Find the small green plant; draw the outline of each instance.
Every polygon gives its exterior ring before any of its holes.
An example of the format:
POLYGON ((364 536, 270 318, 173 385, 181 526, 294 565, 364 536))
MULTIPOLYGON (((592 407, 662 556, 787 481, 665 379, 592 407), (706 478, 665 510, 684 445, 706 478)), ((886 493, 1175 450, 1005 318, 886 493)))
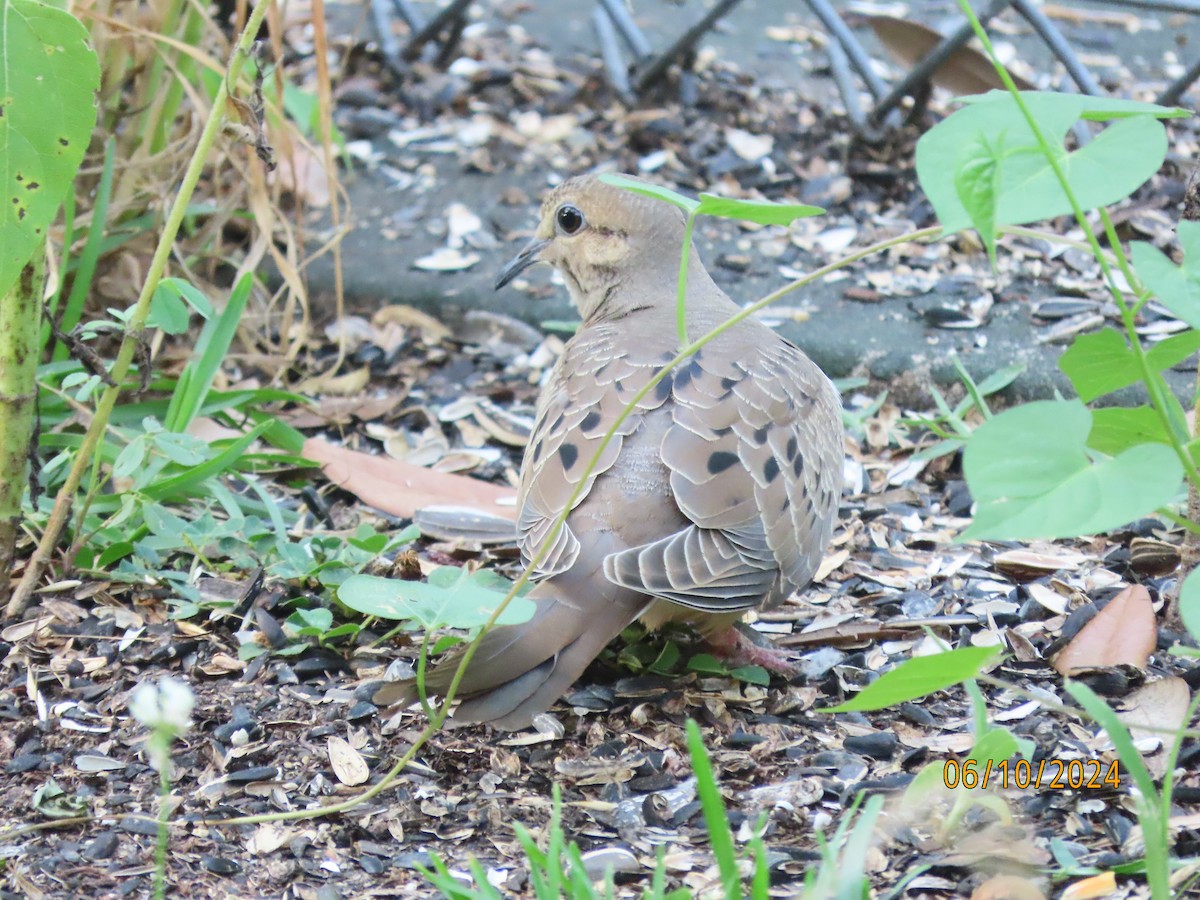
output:
POLYGON ((173 807, 170 801, 172 779, 170 749, 174 741, 185 734, 191 727, 191 713, 195 702, 193 692, 185 683, 169 677, 162 677, 156 685, 143 683, 133 692, 128 706, 130 714, 151 731, 146 743, 147 757, 152 767, 159 773, 160 795, 154 877, 154 896, 159 900, 166 897, 166 856, 169 839, 169 822, 173 807))
MULTIPOLYGON (((554 785, 552 795, 552 814, 546 830, 546 849, 542 850, 529 830, 517 822, 514 829, 529 867, 530 889, 535 900, 600 900, 614 897, 614 882, 611 868, 599 879, 604 893, 597 892, 577 843, 567 840, 561 821, 562 803, 559 787, 554 785)), ((478 860, 471 858, 469 865, 471 881, 467 882, 456 877, 441 858, 434 855, 432 869, 419 867, 422 873, 446 900, 502 900, 506 896, 488 882, 486 873, 478 860)), ((649 888, 641 893, 642 900, 687 900, 689 893, 682 888, 668 892, 665 888, 666 873, 663 858, 660 854, 649 888)))
POLYGON ((985 398, 1006 389, 1025 369, 1025 364, 1015 364, 998 370, 976 383, 955 352, 950 358, 966 395, 952 408, 940 390, 933 384, 929 385, 929 390, 937 408, 938 415, 914 417, 903 421, 908 427, 927 430, 941 440, 916 452, 911 457, 915 460, 931 460, 962 450, 973 430, 967 419, 976 414, 985 422, 994 416, 985 398))

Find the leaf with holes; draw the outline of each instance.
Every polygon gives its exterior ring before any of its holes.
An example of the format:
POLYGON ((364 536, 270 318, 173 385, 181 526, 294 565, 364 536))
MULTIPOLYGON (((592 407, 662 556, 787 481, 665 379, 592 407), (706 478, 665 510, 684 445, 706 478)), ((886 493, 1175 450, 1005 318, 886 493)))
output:
POLYGON ((80 165, 96 121, 95 93, 100 83, 99 67, 84 26, 69 13, 32 0, 1 0, 0 5, 0 139, 0 297, 15 283, 22 269, 46 239, 46 233, 80 165))

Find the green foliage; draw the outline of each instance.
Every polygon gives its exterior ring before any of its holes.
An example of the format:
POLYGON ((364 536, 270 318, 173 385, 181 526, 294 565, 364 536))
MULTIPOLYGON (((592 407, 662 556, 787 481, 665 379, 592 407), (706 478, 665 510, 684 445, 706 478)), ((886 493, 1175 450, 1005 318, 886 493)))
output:
POLYGON ((1136 270, 1145 285, 1174 315, 1194 328, 1200 328, 1200 222, 1182 221, 1177 225, 1177 234, 1184 253, 1184 263, 1178 267, 1150 243, 1135 241, 1132 245, 1132 259, 1136 270))
MULTIPOLYGON (((500 606, 513 585, 491 570, 468 571, 465 567, 443 566, 432 572, 426 582, 407 581, 368 575, 356 575, 346 580, 338 590, 338 601, 357 612, 385 619, 411 622, 428 630, 443 627, 470 629, 482 627, 500 606)), ((510 600, 496 620, 496 624, 518 624, 531 618, 536 608, 534 602, 518 594, 510 600)))
POLYGON ((1184 472, 1172 448, 1156 443, 1138 444, 1109 459, 1089 451, 1087 443, 1092 427, 1092 413, 1079 401, 1054 400, 1031 403, 1005 411, 986 422, 971 437, 963 456, 963 469, 977 504, 974 523, 962 534, 963 539, 1019 539, 1050 538, 1099 533, 1151 513, 1174 500, 1180 488, 1184 472))
MULTIPOLYGON (((614 881, 611 869, 600 879, 603 893, 597 891, 587 873, 580 849, 576 843, 567 841, 562 824, 562 804, 560 787, 555 783, 552 792, 551 818, 546 829, 546 851, 541 849, 529 831, 519 823, 513 826, 528 864, 530 888, 536 900, 599 900, 613 897, 614 881)), ((449 900, 502 900, 506 896, 488 882, 486 873, 480 863, 472 858, 469 864, 471 881, 467 882, 455 876, 443 860, 435 854, 432 869, 418 868, 440 894, 449 900)), ((690 900, 690 892, 683 888, 667 891, 665 887, 666 873, 664 859, 661 851, 649 886, 641 895, 641 900, 690 900)))
POLYGON ((1007 388, 1027 367, 1022 363, 1014 364, 996 371, 977 384, 955 352, 950 357, 960 381, 966 390, 965 396, 952 408, 937 387, 931 384, 929 388, 938 410, 938 415, 916 417, 906 420, 907 425, 928 430, 940 438, 938 442, 913 454, 913 460, 934 459, 957 451, 963 447, 973 431, 966 420, 975 411, 985 420, 992 418, 992 412, 985 398, 1007 388))
POLYGON ((85 154, 96 119, 94 95, 101 81, 97 58, 89 46, 87 31, 71 14, 34 0, 0 0, 0 108, 0 297, 7 293, 32 255, 39 250, 85 154))
MULTIPOLYGON (((1143 373, 1137 356, 1131 348, 1126 335, 1111 328, 1105 328, 1098 332, 1079 335, 1060 359, 1059 366, 1069 378, 1082 400, 1088 402, 1141 381, 1143 373)), ((1178 364, 1200 349, 1200 331, 1189 330, 1156 343, 1146 351, 1145 356, 1152 373, 1160 379, 1159 373, 1178 364)))
MULTIPOLYGON (((1030 223, 1070 213, 1074 209, 1020 104, 1006 92, 994 91, 985 95, 962 98, 966 105, 924 135, 917 143, 916 161, 918 177, 947 234, 971 227, 978 229, 991 250, 998 226, 1030 223)), ((1066 176, 1081 207, 1092 208, 1122 200, 1157 172, 1167 149, 1166 133, 1159 119, 1190 115, 1186 111, 1133 101, 1056 93, 1022 92, 1022 101, 1049 144, 1047 148, 1066 176), (1062 141, 1077 120, 1115 122, 1080 149, 1068 152, 1062 141)))
MULTIPOLYGON (((1171 870, 1176 863, 1172 862, 1171 805, 1176 765, 1184 737, 1183 731, 1164 739, 1168 746, 1161 791, 1157 786, 1138 749, 1129 730, 1110 706, 1083 682, 1067 681, 1067 691, 1104 730, 1111 741, 1126 773, 1132 778, 1137 788, 1136 809, 1144 843, 1145 874, 1152 898, 1166 900, 1172 897, 1171 870)), ((1192 721, 1200 704, 1200 696, 1192 700, 1183 719, 1185 723, 1192 721)))
POLYGON ((836 706, 824 708, 822 712, 833 713, 882 709, 924 696, 935 691, 945 689, 977 676, 984 668, 997 659, 1000 654, 995 647, 965 647, 928 656, 913 657, 885 673, 850 700, 836 706))
POLYGON ((698 201, 661 186, 646 183, 610 173, 599 175, 602 182, 675 205, 691 216, 701 215, 752 222, 764 225, 787 225, 799 218, 821 215, 826 211, 819 207, 802 204, 785 204, 729 198, 707 193, 700 193, 698 201))

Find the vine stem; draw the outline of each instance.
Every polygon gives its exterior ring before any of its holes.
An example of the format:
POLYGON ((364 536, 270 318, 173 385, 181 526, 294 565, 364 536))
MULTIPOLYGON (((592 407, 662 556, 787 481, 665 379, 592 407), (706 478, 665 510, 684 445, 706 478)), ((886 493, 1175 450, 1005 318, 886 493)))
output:
POLYGON ((258 0, 248 19, 214 99, 205 124, 164 225, 149 266, 144 284, 127 326, 110 374, 114 385, 107 388, 101 398, 65 481, 58 492, 44 532, 6 609, 6 617, 15 618, 23 612, 58 542, 85 471, 95 457, 98 446, 129 371, 149 314, 151 301, 162 277, 177 235, 211 149, 223 123, 230 85, 236 82, 272 0, 258 0))

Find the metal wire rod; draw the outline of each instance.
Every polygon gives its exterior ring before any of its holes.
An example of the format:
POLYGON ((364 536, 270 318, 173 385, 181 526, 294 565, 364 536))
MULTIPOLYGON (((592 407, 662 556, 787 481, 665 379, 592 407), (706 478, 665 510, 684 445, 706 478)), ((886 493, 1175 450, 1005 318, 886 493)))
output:
POLYGON ((675 58, 688 50, 721 18, 739 4, 742 0, 720 0, 703 17, 687 30, 666 50, 648 63, 644 70, 638 73, 634 86, 635 92, 639 95, 660 79, 675 58))
POLYGON ((430 41, 436 39, 452 20, 461 16, 473 0, 452 0, 449 4, 441 9, 427 24, 417 30, 405 47, 403 56, 407 60, 415 59, 420 53, 421 48, 430 41))
POLYGON ((592 21, 601 49, 601 55, 609 82, 624 102, 631 102, 634 98, 629 79, 625 61, 620 50, 616 28, 607 10, 602 6, 598 6, 593 10, 592 21))
POLYGON ((1163 105, 1174 105, 1179 102, 1183 94, 1200 76, 1200 57, 1185 71, 1185 73, 1169 85, 1156 99, 1156 103, 1163 105))
POLYGON ((826 0, 807 0, 808 5, 837 42, 841 45, 849 62, 864 80, 873 98, 877 101, 881 99, 885 92, 885 85, 873 69, 870 58, 842 19, 826 0))
POLYGON ((600 0, 601 5, 607 13, 610 20, 625 41, 634 55, 636 60, 640 61, 649 57, 653 54, 653 49, 631 16, 621 0, 600 0))
POLYGON ((1029 23, 1064 65, 1068 73, 1083 93, 1094 96, 1100 96, 1103 92, 1072 50, 1054 24, 1035 6, 1027 0, 1012 0, 1012 5, 1029 23))

